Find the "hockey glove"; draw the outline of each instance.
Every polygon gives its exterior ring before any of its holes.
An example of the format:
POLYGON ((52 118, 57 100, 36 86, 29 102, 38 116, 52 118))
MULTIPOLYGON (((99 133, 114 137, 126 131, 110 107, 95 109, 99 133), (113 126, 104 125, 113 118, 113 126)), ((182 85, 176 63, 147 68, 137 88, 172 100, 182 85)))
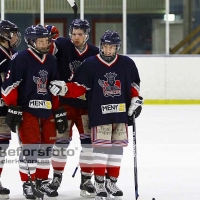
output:
POLYGON ((66 92, 67 94, 68 88, 69 87, 67 87, 65 82, 63 81, 53 80, 55 81, 51 81, 49 87, 50 92, 55 96, 59 95, 61 96, 65 96, 66 92))
POLYGON ((133 97, 131 101, 131 104, 128 110, 128 116, 132 116, 135 111, 135 118, 137 118, 140 114, 142 109, 142 105, 144 101, 142 97, 140 96, 136 97, 133 97))
POLYGON ((67 113, 64 108, 60 107, 58 110, 54 111, 55 122, 57 131, 59 131, 57 132, 61 134, 63 133, 67 130, 68 124, 67 117, 67 113))
POLYGON ((5 123, 8 125, 12 132, 16 132, 16 126, 20 126, 20 125, 22 121, 22 110, 20 106, 14 106, 12 105, 8 107, 8 112, 5 119, 5 123))

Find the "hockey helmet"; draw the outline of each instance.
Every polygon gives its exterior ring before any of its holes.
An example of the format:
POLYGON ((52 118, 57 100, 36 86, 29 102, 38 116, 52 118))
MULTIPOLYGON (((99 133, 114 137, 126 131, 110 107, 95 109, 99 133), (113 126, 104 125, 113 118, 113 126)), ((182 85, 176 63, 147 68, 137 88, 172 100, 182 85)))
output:
POLYGON ((89 38, 90 26, 88 21, 85 19, 81 20, 83 19, 77 19, 73 20, 70 26, 69 31, 69 35, 71 39, 74 27, 76 29, 82 29, 84 32, 86 36, 85 43, 89 38))
POLYGON ((29 27, 25 30, 25 32, 24 37, 25 41, 27 44, 27 46, 33 49, 37 52, 41 54, 45 54, 49 52, 49 50, 51 43, 51 39, 48 29, 41 25, 33 25, 29 27), (46 38, 46 36, 49 40, 49 44, 47 48, 48 49, 39 50, 36 46, 36 40, 39 38, 46 38))
POLYGON ((20 34, 19 29, 16 24, 13 23, 8 20, 1 20, 0 23, 0 37, 9 42, 10 46, 10 48, 16 48, 21 42, 21 32, 20 34), (11 45, 10 42, 14 34, 16 34, 18 38, 18 39, 15 43, 11 45))
POLYGON ((59 36, 59 31, 56 26, 49 25, 45 25, 45 29, 46 27, 49 32, 52 39, 57 39, 59 36))
POLYGON ((107 62, 111 62, 115 58, 117 53, 118 53, 120 49, 121 41, 119 34, 115 31, 113 31, 107 30, 103 35, 100 40, 99 49, 101 58, 107 62), (107 44, 112 45, 112 44, 116 45, 116 50, 114 54, 110 56, 106 56, 104 53, 103 48, 103 44, 107 44))

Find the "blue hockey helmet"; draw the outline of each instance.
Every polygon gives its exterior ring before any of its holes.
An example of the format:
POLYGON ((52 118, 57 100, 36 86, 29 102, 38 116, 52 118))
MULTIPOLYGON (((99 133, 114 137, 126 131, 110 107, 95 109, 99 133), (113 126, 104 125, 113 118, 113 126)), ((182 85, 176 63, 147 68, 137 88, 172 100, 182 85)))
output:
POLYGON ((31 26, 27 28, 26 28, 24 36, 25 41, 27 44, 27 46, 33 49, 37 52, 41 54, 45 54, 49 52, 49 50, 51 43, 50 34, 48 30, 44 26, 40 25, 33 25, 31 26), (46 36, 49 40, 49 47, 48 45, 47 49, 39 50, 36 46, 36 40, 39 38, 46 38, 46 36))
POLYGON ((107 30, 103 35, 100 40, 99 49, 101 58, 107 62, 111 62, 115 58, 117 53, 118 53, 120 49, 121 41, 120 37, 118 33, 114 31, 107 30), (103 44, 116 45, 116 50, 114 54, 110 56, 106 56, 103 51, 103 47, 102 46, 103 44))
POLYGON ((19 29, 16 24, 13 23, 8 20, 1 20, 0 23, 0 38, 2 38, 4 40, 8 41, 10 45, 10 48, 16 48, 21 42, 21 32, 20 34, 19 29), (18 38, 18 40, 16 40, 16 42, 11 45, 10 42, 14 34, 16 34, 18 38))
POLYGON ((90 26, 88 21, 85 19, 81 20, 83 19, 77 19, 73 20, 70 26, 69 30, 69 34, 70 38, 71 38, 73 31, 74 27, 75 29, 79 29, 83 30, 86 36, 85 43, 89 38, 90 26))

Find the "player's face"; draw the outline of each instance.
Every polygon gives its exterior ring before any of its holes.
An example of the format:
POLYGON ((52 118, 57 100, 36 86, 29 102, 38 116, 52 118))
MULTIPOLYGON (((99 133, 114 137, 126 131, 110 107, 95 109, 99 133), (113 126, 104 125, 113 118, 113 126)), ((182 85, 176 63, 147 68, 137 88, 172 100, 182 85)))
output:
POLYGON ((81 29, 75 29, 74 27, 71 38, 73 43, 75 46, 75 47, 79 48, 83 47, 86 37, 86 36, 83 30, 81 29))
POLYGON ((18 42, 19 40, 18 36, 16 32, 12 32, 11 35, 10 45, 12 46, 18 42))
POLYGON ((113 56, 116 52, 116 45, 114 44, 104 44, 102 45, 103 51, 105 56, 113 56))
POLYGON ((35 43, 36 45, 36 49, 38 49, 40 51, 47 51, 45 50, 49 49, 51 43, 50 42, 49 38, 47 37, 43 38, 37 38, 35 43))

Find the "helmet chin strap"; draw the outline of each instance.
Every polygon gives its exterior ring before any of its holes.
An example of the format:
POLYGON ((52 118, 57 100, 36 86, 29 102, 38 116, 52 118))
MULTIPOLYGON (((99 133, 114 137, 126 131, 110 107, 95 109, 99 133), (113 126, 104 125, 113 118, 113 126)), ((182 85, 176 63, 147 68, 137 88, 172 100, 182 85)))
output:
POLYGON ((85 50, 86 46, 86 43, 85 43, 80 47, 75 46, 76 49, 81 53, 85 50))
POLYGON ((115 54, 111 56, 105 56, 105 54, 103 53, 101 53, 100 56, 103 60, 109 63, 113 61, 115 59, 116 55, 117 54, 115 54))
MULTIPOLYGON (((87 35, 89 34, 85 35, 85 38, 83 44, 79 47, 78 47, 74 45, 78 51, 83 52, 85 50, 87 41, 89 39, 89 35, 87 35)), ((71 40, 71 41, 73 44, 75 43, 71 40)))
MULTIPOLYGON (((50 51, 49 50, 45 51, 41 51, 37 49, 38 48, 31 46, 33 45, 28 44, 27 46, 35 51, 36 53, 40 54, 44 55, 42 54, 46 54, 50 51)), ((35 44, 34 45, 35 47, 35 44)))

